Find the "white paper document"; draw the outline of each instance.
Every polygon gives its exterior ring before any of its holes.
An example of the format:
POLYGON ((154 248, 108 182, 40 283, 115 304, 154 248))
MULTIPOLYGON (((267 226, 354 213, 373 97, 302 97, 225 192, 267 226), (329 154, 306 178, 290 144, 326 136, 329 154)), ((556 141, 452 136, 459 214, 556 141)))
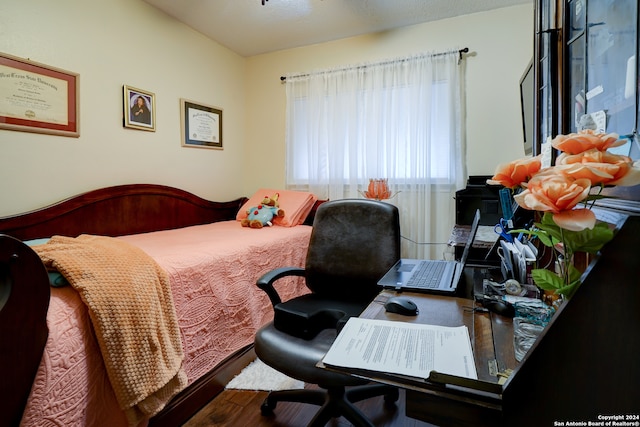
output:
POLYGON ((449 327, 353 317, 349 319, 323 360, 324 365, 397 374, 426 379, 432 371, 474 379, 478 379, 467 326, 449 327))

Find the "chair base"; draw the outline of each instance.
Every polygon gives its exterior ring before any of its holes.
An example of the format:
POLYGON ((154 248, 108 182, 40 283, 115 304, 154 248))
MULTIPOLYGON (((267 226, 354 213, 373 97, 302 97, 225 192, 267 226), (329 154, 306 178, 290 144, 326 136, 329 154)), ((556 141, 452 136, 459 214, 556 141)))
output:
POLYGON ((322 406, 310 422, 308 427, 323 427, 333 418, 342 416, 357 427, 375 427, 358 408, 352 404, 373 397, 384 395, 386 404, 391 405, 399 399, 399 393, 396 387, 380 384, 370 384, 372 385, 356 386, 345 389, 345 387, 333 387, 317 390, 286 390, 270 392, 261 407, 261 415, 271 415, 279 401, 305 403, 322 406))

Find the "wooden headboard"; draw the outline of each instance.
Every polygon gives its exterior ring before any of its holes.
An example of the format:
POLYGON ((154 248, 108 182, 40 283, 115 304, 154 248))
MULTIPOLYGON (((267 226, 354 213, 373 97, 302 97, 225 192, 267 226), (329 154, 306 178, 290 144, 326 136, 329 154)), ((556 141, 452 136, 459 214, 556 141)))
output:
POLYGON ((22 214, 0 218, 0 232, 24 240, 50 237, 54 234, 72 236, 87 234, 115 236, 148 232, 234 219, 239 209, 247 199, 243 197, 227 202, 215 202, 206 200, 186 191, 171 187, 152 184, 130 184, 99 189, 80 194, 44 208, 22 214))

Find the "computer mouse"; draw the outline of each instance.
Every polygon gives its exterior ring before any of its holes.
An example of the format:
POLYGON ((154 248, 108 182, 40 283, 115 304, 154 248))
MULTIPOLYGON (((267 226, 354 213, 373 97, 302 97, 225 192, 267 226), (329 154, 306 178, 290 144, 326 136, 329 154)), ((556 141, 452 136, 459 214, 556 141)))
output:
POLYGON ((410 316, 414 316, 418 314, 418 310, 417 305, 413 301, 406 297, 398 296, 389 298, 385 305, 385 310, 388 312, 404 315, 410 316))
POLYGON ((515 308, 510 304, 504 301, 498 300, 486 300, 482 302, 483 306, 492 312, 504 316, 512 318, 515 316, 515 308))

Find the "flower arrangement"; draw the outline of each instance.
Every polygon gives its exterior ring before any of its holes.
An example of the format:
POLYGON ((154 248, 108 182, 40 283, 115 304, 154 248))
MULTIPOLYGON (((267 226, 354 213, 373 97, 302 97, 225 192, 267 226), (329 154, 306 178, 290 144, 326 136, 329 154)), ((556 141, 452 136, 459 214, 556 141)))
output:
POLYGON ((607 186, 630 186, 640 184, 640 166, 627 156, 609 153, 608 149, 626 143, 615 134, 595 133, 592 129, 566 135, 559 135, 552 140, 552 146, 563 153, 557 157, 555 167, 541 168, 541 156, 521 159, 498 166, 489 184, 500 185, 514 190, 522 188, 521 192, 513 196, 519 206, 542 213, 540 222, 536 222, 531 230, 513 230, 537 237, 542 244, 553 249, 555 261, 560 268, 559 274, 546 269, 534 269, 531 274, 535 284, 543 290, 570 297, 580 283, 581 272, 572 263, 574 254, 578 252, 597 253, 613 236, 613 231, 604 223, 597 222, 595 214, 591 209, 595 200, 603 198, 602 191, 607 186))

